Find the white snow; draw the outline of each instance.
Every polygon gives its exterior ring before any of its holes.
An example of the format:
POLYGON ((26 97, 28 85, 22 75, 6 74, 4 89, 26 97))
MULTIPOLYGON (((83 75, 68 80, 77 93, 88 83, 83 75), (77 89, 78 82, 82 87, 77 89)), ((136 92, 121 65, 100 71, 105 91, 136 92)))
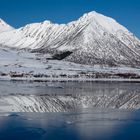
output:
POLYGON ((0 33, 3 32, 9 31, 15 29, 9 25, 1 19, 0 20, 0 33))
MULTIPOLYGON (((43 54, 31 53, 24 51, 20 51, 5 49, 0 49, 0 76, 1 74, 0 79, 11 79, 32 80, 37 80, 37 79, 42 81, 47 80, 74 80, 80 80, 78 81, 84 80, 88 80, 93 81, 98 79, 99 80, 105 80, 105 77, 101 78, 92 78, 87 76, 89 75, 93 75, 93 73, 103 73, 112 74, 112 78, 107 78, 113 81, 115 77, 113 77, 113 75, 118 73, 123 74, 135 74, 140 77, 140 69, 136 68, 127 67, 123 66, 119 67, 111 67, 97 65, 93 66, 83 65, 65 61, 51 60, 46 60, 43 54), (19 77, 11 77, 12 74, 19 75, 19 77), (44 75, 40 77, 33 77, 36 75, 44 75), (2 75, 2 74, 6 74, 7 75, 2 75), (84 74, 80 74, 83 73, 84 71, 84 74), (65 76, 62 75, 67 75, 65 76)), ((121 77, 116 77, 117 80, 124 80, 119 78, 121 77)), ((131 80, 135 80, 133 79, 123 79, 128 81, 131 80)), ((135 79, 139 82, 140 79, 135 79)))
MULTIPOLYGON (((56 78, 64 79, 64 77, 60 77, 58 76, 67 74, 67 79, 78 79, 73 76, 79 75, 77 76, 85 80, 85 77, 81 77, 81 72, 84 72, 87 77, 92 74, 92 76, 97 73, 108 74, 115 74, 119 73, 126 74, 136 74, 139 78, 140 72, 140 41, 131 33, 124 27, 111 18, 107 17, 95 12, 91 12, 84 15, 76 21, 71 22, 67 24, 54 24, 49 21, 45 21, 41 23, 37 23, 29 24, 24 27, 18 29, 14 29, 4 21, 0 20, 0 73, 4 73, 7 75, 4 77, 9 77, 11 73, 24 74, 25 79, 27 75, 30 80, 33 75, 49 75, 51 79, 56 78), (69 51, 74 52, 63 61, 53 60, 45 60, 49 54, 51 56, 50 52, 55 53, 58 52, 69 51), (30 53, 27 49, 33 50, 38 48, 37 53, 30 53), (113 66, 112 67, 108 66, 110 62, 113 66)), ((95 78, 91 78, 92 80, 95 78)))
MULTIPOLYGON (((102 33, 107 32, 116 36, 124 43, 128 45, 130 44, 134 46, 135 43, 140 43, 140 41, 131 33, 124 27, 118 23, 113 19, 109 17, 107 17, 96 12, 91 12, 86 14, 85 14, 80 18, 77 21, 71 22, 67 24, 59 24, 61 25, 51 23, 50 21, 45 21, 41 23, 37 23, 29 24, 24 27, 17 29, 4 33, 0 33, 0 44, 3 44, 12 47, 23 48, 27 48, 27 47, 32 49, 36 48, 40 48, 42 45, 47 44, 46 47, 50 45, 52 47, 58 46, 53 44, 55 44, 60 40, 62 40, 65 36, 69 36, 73 35, 82 30, 87 26, 90 25, 91 30, 95 30, 96 34, 96 36, 100 30, 102 33), (133 45, 132 42, 135 41, 133 45)), ((11 29, 12 27, 8 25, 8 24, 1 20, 0 19, 1 24, 0 25, 0 30, 7 28, 6 30, 11 29), (1 25, 2 26, 4 27, 2 29, 1 25)), ((98 37, 102 38, 101 33, 98 37)), ((65 46, 68 47, 68 45, 65 46)))

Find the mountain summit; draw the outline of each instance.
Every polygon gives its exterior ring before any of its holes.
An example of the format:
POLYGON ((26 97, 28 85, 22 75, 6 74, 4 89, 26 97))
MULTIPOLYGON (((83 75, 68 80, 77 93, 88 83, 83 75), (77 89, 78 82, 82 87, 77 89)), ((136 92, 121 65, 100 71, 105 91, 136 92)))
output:
POLYGON ((30 50, 33 52, 48 53, 52 55, 52 59, 60 59, 58 60, 64 59, 64 60, 82 64, 94 65, 98 64, 102 65, 117 66, 125 65, 127 66, 136 67, 140 66, 140 40, 136 37, 124 27, 118 23, 114 19, 105 16, 96 12, 92 12, 85 14, 80 18, 76 21, 71 22, 67 24, 54 24, 48 21, 40 23, 29 24, 24 27, 10 31, 0 33, 0 44, 10 47, 13 47, 19 49, 23 49, 25 48, 30 50))
POLYGON ((8 31, 13 29, 14 28, 9 25, 4 21, 0 18, 0 33, 6 31, 8 31))

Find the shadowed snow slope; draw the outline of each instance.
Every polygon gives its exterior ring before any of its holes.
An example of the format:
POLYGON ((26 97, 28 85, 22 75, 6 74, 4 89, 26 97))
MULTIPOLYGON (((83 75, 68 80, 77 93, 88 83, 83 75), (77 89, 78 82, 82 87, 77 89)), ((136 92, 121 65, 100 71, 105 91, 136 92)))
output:
POLYGON ((95 12, 91 12, 84 15, 76 21, 65 24, 59 24, 61 25, 50 23, 52 22, 47 21, 40 23, 29 24, 24 27, 7 32, 0 33, 0 43, 4 46, 12 47, 20 49, 25 48, 31 49, 33 51, 43 53, 50 53, 53 55, 63 55, 63 53, 70 52, 68 56, 65 56, 64 60, 71 61, 77 63, 93 65, 98 64, 104 64, 112 66, 118 66, 123 65, 135 67, 140 65, 140 41, 131 33, 124 27, 119 24, 111 18, 102 15, 95 12))

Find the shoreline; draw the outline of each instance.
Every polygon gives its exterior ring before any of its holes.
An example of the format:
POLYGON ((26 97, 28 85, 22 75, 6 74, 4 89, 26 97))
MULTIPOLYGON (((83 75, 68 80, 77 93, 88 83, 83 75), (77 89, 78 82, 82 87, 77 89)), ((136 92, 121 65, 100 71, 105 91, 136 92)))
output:
POLYGON ((133 82, 140 83, 140 79, 133 79, 125 78, 127 79, 119 78, 44 78, 46 77, 42 78, 27 77, 23 77, 17 78, 19 77, 14 78, 8 77, 0 77, 0 81, 24 81, 39 82, 130 82, 135 83, 133 82))

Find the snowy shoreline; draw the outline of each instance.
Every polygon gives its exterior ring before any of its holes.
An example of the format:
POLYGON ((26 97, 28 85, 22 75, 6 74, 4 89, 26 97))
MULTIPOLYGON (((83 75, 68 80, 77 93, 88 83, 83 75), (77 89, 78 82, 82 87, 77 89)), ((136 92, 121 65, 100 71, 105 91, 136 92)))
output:
POLYGON ((124 66, 114 67, 95 65, 94 66, 78 64, 66 61, 52 60, 46 60, 43 54, 38 55, 34 53, 25 52, 10 50, 5 51, 0 49, 0 80, 7 80, 34 81, 38 82, 55 81, 92 81, 112 81, 110 82, 116 81, 121 82, 119 81, 126 82, 140 82, 140 69, 138 68, 128 67, 124 66))
POLYGON ((61 82, 70 82, 68 81, 73 82, 136 82, 140 83, 140 79, 133 79, 125 78, 127 79, 117 78, 48 78, 42 77, 44 78, 27 77, 20 77, 12 78, 8 76, 4 77, 5 76, 0 76, 0 81, 25 81, 40 82, 58 82, 56 81, 61 82))

